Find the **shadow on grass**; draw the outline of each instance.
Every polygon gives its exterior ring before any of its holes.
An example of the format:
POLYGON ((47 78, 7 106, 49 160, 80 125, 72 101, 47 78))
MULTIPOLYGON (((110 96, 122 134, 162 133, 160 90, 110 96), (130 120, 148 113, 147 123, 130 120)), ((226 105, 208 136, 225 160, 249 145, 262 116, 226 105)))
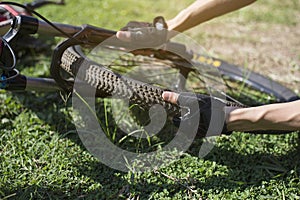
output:
MULTIPOLYGON (((12 194, 12 198, 21 199, 28 199, 32 197, 36 199, 60 199, 64 198, 81 199, 108 199, 127 198, 131 196, 138 196, 142 199, 149 199, 154 192, 160 192, 167 190, 170 196, 180 193, 184 194, 188 194, 188 188, 177 182, 153 172, 145 176, 134 178, 134 181, 128 180, 127 173, 119 172, 112 169, 104 165, 99 161, 86 161, 75 166, 78 170, 78 176, 88 177, 94 183, 100 185, 101 189, 97 189, 83 187, 79 184, 73 187, 72 191, 68 191, 50 183, 49 185, 37 185, 20 188, 17 192, 9 192, 5 194, 12 194), (148 177, 155 177, 153 181, 147 182, 148 177)), ((189 174, 193 181, 191 185, 204 191, 215 190, 224 190, 233 191, 237 189, 242 190, 262 185, 262 181, 278 180, 288 185, 290 181, 288 177, 293 169, 296 174, 300 174, 300 141, 298 137, 296 148, 284 155, 278 156, 266 153, 257 153, 244 155, 236 152, 236 149, 232 148, 215 147, 204 159, 227 167, 228 171, 225 175, 213 174, 200 180, 199 174, 189 174)), ((70 130, 75 130, 72 120, 68 114, 69 102, 64 102, 59 94, 51 94, 39 96, 31 93, 24 94, 14 94, 24 106, 24 107, 34 112, 42 120, 53 128, 53 130, 64 133, 70 130)), ((85 150, 77 134, 65 135, 68 138, 85 150)), ((193 152, 198 152, 195 150, 190 150, 190 155, 197 157, 193 152)), ((67 182, 60 184, 68 184, 67 182)))
MULTIPOLYGON (((192 191, 186 186, 192 186, 203 191, 232 191, 237 190, 241 191, 255 187, 261 187, 262 182, 267 182, 271 180, 280 181, 285 185, 289 185, 291 181, 289 177, 300 174, 300 140, 298 140, 297 148, 281 156, 276 156, 272 154, 264 153, 257 153, 246 155, 238 154, 234 149, 228 150, 216 147, 203 160, 215 162, 219 165, 226 166, 229 172, 225 175, 214 174, 206 177, 204 181, 199 179, 199 174, 195 176, 192 172, 189 178, 193 180, 192 183, 181 181, 175 181, 165 176, 154 172, 148 172, 148 175, 139 177, 139 174, 130 181, 124 181, 124 179, 119 179, 113 176, 107 176, 107 178, 112 178, 113 181, 122 181, 119 183, 105 182, 102 173, 94 173, 102 165, 97 162, 79 166, 79 170, 84 175, 104 185, 100 194, 115 194, 111 196, 104 196, 108 199, 118 197, 118 195, 123 194, 123 196, 128 197, 133 194, 137 196, 141 199, 149 199, 153 193, 167 190, 170 196, 172 196, 179 193, 188 195, 192 191), (146 181, 151 178, 157 181, 146 181)), ((97 192, 89 195, 97 195, 97 192)), ((122 173, 121 174, 126 175, 126 173, 122 173)))
POLYGON ((284 155, 276 156, 272 154, 264 153, 257 153, 245 155, 238 154, 234 149, 230 150, 215 148, 205 159, 215 162, 220 165, 228 166, 229 172, 227 176, 211 176, 203 185, 202 183, 200 187, 204 189, 212 189, 223 188, 234 189, 237 187, 243 188, 255 186, 260 186, 263 181, 267 181, 271 179, 285 180, 285 178, 290 174, 287 174, 293 170, 296 170, 296 174, 300 174, 300 143, 298 139, 298 144, 296 149, 291 151, 284 155))
MULTIPOLYGON (((189 187, 200 190, 194 193, 200 194, 205 196, 216 191, 225 191, 229 192, 238 191, 250 190, 256 187, 259 188, 264 184, 268 185, 268 182, 272 180, 276 182, 289 187, 293 187, 292 191, 296 194, 298 193, 297 189, 299 185, 298 181, 300 172, 300 143, 298 139, 298 144, 296 149, 282 156, 275 156, 271 154, 258 153, 247 155, 241 155, 234 151, 234 149, 228 150, 216 147, 203 159, 206 161, 211 161, 228 168, 228 173, 225 175, 214 173, 208 176, 191 173, 188 178, 173 180, 176 175, 171 178, 153 173, 152 175, 156 176, 160 179, 159 184, 153 183, 146 183, 146 179, 140 179, 137 183, 130 185, 131 191, 132 193, 139 194, 140 199, 149 199, 154 192, 162 192, 167 189, 169 197, 173 197, 179 193, 191 197, 193 196, 192 191, 189 187), (292 182, 293 186, 290 185, 292 182)), ((273 194, 276 195, 276 188, 278 185, 273 188, 273 194)), ((274 185, 274 182, 269 184, 274 185)))
MULTIPOLYGON (((24 108, 29 110, 36 114, 38 117, 46 123, 50 125, 55 125, 56 128, 59 123, 57 122, 62 122, 62 119, 65 123, 66 122, 70 121, 70 116, 66 116, 67 109, 71 105, 69 101, 64 101, 60 94, 57 92, 42 93, 22 92, 17 92, 12 94, 14 99, 18 99, 21 105, 22 104, 24 108)), ((58 129, 62 127, 57 128, 58 129)))
MULTIPOLYGON (((127 183, 116 173, 120 173, 104 165, 97 161, 86 159, 76 158, 78 159, 70 158, 72 164, 71 168, 77 168, 76 170, 78 174, 71 174, 70 179, 60 183, 55 182, 51 182, 51 179, 45 180, 50 183, 45 185, 45 181, 32 185, 26 184, 12 190, 8 188, 12 187, 8 185, 0 188, 0 199, 49 199, 107 199, 105 198, 116 199, 120 191, 127 183), (89 185, 86 183, 81 184, 82 177, 95 185, 96 186, 89 185), (78 179, 78 184, 75 180, 78 179)), ((49 130, 58 132, 64 138, 70 140, 77 145, 83 150, 86 151, 78 135, 76 134, 64 134, 71 130, 76 130, 70 115, 70 101, 64 101, 60 95, 56 93, 43 94, 26 92, 12 93, 14 99, 17 99, 22 106, 22 108, 19 112, 28 111, 34 113, 46 126, 46 124, 50 126, 49 130)), ((53 162, 50 159, 49 162, 53 162)))

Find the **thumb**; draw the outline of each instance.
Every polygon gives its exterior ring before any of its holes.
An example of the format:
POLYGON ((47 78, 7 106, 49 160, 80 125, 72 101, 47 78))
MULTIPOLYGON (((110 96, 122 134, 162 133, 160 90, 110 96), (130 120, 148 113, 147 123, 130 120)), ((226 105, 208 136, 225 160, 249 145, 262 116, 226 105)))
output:
POLYGON ((162 96, 164 100, 174 104, 177 104, 177 102, 179 94, 177 93, 166 91, 164 92, 163 92, 162 96))
POLYGON ((126 42, 130 42, 131 40, 131 32, 127 31, 119 31, 116 33, 116 37, 120 40, 126 42))

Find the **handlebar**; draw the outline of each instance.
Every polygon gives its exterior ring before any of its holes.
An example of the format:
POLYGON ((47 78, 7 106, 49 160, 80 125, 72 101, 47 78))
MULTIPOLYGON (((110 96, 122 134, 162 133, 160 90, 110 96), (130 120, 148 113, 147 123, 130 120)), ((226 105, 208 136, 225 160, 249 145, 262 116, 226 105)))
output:
MULTIPOLYGON (((36 25, 38 28, 37 33, 45 35, 50 36, 67 37, 65 35, 46 22, 41 20, 37 20, 37 24, 36 25)), ((82 26, 78 26, 60 23, 53 22, 52 24, 59 29, 71 36, 72 36, 82 30, 82 26)), ((0 22, 0 35, 5 35, 9 30, 12 26, 12 22, 6 21, 2 22, 0 22)), ((94 32, 98 32, 98 36, 101 37, 102 34, 99 33, 105 33, 105 37, 107 37, 115 35, 117 33, 114 31, 108 30, 100 28, 94 27, 93 26, 94 32)), ((36 19, 36 18, 29 16, 25 16, 21 15, 16 17, 17 19, 19 18, 36 19)))

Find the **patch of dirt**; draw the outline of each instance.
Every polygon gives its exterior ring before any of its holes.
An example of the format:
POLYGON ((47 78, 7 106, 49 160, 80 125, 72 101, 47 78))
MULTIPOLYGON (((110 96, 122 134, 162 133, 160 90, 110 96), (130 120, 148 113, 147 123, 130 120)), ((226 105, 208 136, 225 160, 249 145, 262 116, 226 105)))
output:
POLYGON ((299 93, 300 91, 300 24, 293 26, 258 23, 254 24, 246 24, 246 25, 233 22, 224 24, 216 23, 208 23, 194 29, 194 32, 204 34, 204 39, 200 40, 202 46, 214 55, 229 62, 246 67, 269 77, 289 87, 299 93))

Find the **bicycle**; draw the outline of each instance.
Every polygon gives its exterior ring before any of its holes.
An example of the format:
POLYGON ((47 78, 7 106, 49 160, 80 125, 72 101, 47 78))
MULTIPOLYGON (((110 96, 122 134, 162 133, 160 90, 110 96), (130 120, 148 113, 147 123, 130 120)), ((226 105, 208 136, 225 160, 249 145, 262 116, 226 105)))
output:
MULTIPOLYGON (((207 90, 214 90, 224 96, 228 105, 245 106, 259 105, 277 102, 286 102, 299 99, 298 95, 286 87, 266 77, 219 59, 189 51, 184 44, 169 42, 165 49, 136 49, 132 50, 124 44, 117 46, 113 43, 105 43, 115 35, 115 31, 105 29, 84 24, 82 27, 58 23, 53 23, 42 17, 42 21, 30 16, 19 15, 14 17, 12 24, 3 24, 0 29, 5 30, 9 29, 2 39, 1 72, 0 88, 13 91, 45 91, 49 92, 58 91, 73 92, 74 83, 80 69, 84 73, 79 78, 83 87, 89 86, 95 89, 97 97, 120 97, 128 99, 132 104, 136 104, 147 110, 154 105, 158 104, 163 106, 170 115, 176 115, 181 112, 181 108, 168 102, 163 101, 161 95, 164 90, 185 91, 188 86, 196 93, 204 93, 208 94, 207 90), (46 35, 52 37, 65 37, 64 41, 57 45, 53 52, 50 70, 52 78, 40 78, 23 76, 16 68, 16 57, 14 51, 18 38, 24 35, 34 35, 32 34, 46 35), (153 75, 137 80, 136 73, 132 78, 125 76, 134 68, 141 67, 143 73, 150 74, 149 66, 153 66, 153 62, 162 73, 165 66, 171 66, 171 74, 177 73, 169 82, 173 83, 175 79, 179 81, 175 85, 166 87, 163 83, 157 84, 157 76, 153 75), (82 49, 92 49, 101 43, 105 55, 101 57, 101 64, 90 59, 82 49), (229 90, 225 93, 216 88, 202 87, 206 84, 202 78, 211 80, 215 83, 219 83, 215 68, 229 90), (121 52, 122 56, 116 62, 105 65, 103 60, 110 55, 115 59, 111 52, 121 52), (206 69, 215 69, 201 75, 193 66, 194 63, 206 69), (185 57, 183 58, 170 50, 174 49, 185 57), (193 80, 197 80, 196 86, 193 80)), ((35 14, 40 15, 27 7, 13 2, 3 2, 0 4, 8 4, 22 7, 35 14)), ((96 55, 95 59, 99 60, 100 55, 96 55)))

